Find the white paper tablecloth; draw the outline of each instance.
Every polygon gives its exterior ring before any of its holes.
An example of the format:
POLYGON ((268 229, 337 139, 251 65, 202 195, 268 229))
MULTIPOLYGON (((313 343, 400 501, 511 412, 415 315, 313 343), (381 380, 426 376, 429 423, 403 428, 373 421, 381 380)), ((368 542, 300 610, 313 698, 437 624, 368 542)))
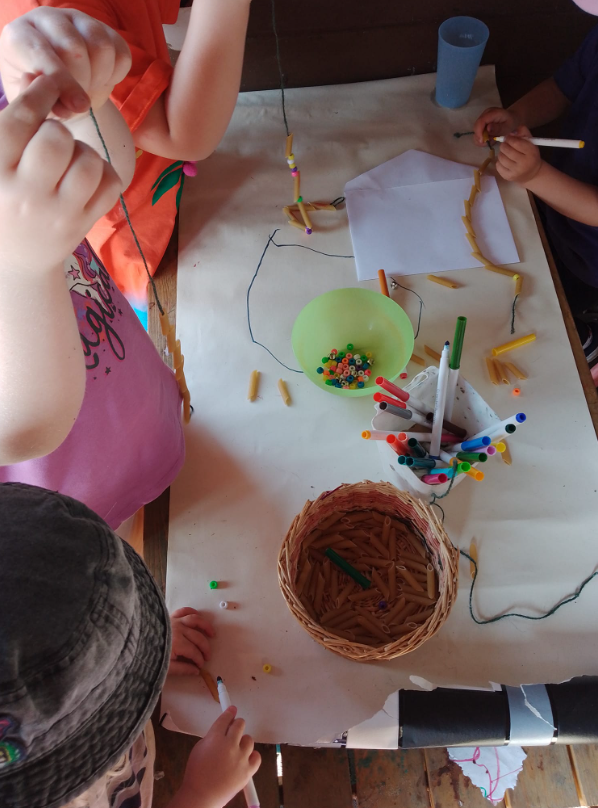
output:
MULTIPOLYGON (((310 239, 284 223, 280 208, 292 201, 292 183, 284 157, 284 134, 278 92, 242 94, 224 142, 186 186, 181 213, 177 324, 195 413, 187 430, 187 463, 172 489, 167 582, 168 607, 192 606, 213 614, 218 631, 210 671, 223 676, 257 741, 308 744, 367 719, 380 709, 388 695, 418 675, 438 684, 485 685, 490 680, 509 684, 555 681, 598 672, 595 626, 598 584, 591 584, 580 599, 543 622, 509 619, 490 626, 475 626, 468 613, 469 563, 462 562, 459 598, 444 629, 418 651, 389 663, 359 664, 341 659, 314 643, 289 613, 277 586, 276 560, 282 537, 306 500, 342 483, 383 477, 377 450, 359 437, 373 415, 370 399, 345 400, 318 390, 306 378, 281 368, 265 351, 249 342, 245 295, 269 234, 279 226, 278 242, 303 244, 329 253, 352 254, 345 212, 314 214, 317 231, 310 239), (259 400, 246 401, 249 374, 255 367, 262 372, 259 400), (282 404, 275 382, 286 379, 294 403, 289 409, 282 404), (223 612, 217 606, 222 598, 237 607, 223 612), (217 592, 207 588, 212 578, 221 582, 217 592), (262 674, 264 662, 273 665, 273 674, 262 674)), ((476 539, 481 569, 475 609, 487 617, 503 610, 544 611, 576 587, 597 563, 598 446, 526 192, 499 181, 526 280, 518 311, 517 334, 537 333, 537 341, 512 356, 530 375, 516 401, 507 386, 493 387, 488 380, 483 357, 492 346, 508 340, 513 284, 508 278, 473 268, 450 274, 463 288, 453 291, 414 276, 400 280, 423 295, 425 306, 416 353, 452 337, 457 314, 469 317, 461 372, 503 417, 523 409, 529 419, 510 442, 514 466, 489 461, 484 483, 467 480, 443 502, 448 533, 464 550, 476 539)), ((480 164, 486 155, 466 138, 454 139, 453 132, 469 130, 480 111, 499 102, 492 67, 481 68, 468 108, 452 111, 438 108, 432 100, 434 75, 360 84, 287 91, 288 109, 305 199, 333 200, 348 180, 411 147, 466 163, 480 164)), ((290 367, 296 367, 289 340, 294 317, 311 298, 332 288, 357 284, 353 260, 327 258, 300 248, 270 248, 251 295, 254 335, 290 367)), ((203 734, 219 712, 198 679, 179 679, 165 687, 163 707, 181 730, 203 734)), ((414 296, 399 288, 394 296, 415 321, 418 305, 414 296)))

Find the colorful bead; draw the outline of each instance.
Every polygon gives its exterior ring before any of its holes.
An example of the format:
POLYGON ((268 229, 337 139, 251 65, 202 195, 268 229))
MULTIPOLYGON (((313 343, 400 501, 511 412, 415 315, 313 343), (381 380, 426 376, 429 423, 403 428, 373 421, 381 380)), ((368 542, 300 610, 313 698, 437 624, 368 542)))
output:
POLYGON ((408 373, 404 372, 400 374, 400 378, 402 379, 406 379, 408 377, 408 373))
POLYGON ((358 381, 357 383, 357 387, 360 389, 364 388, 364 382, 362 381, 358 381))
POLYGON ((368 369, 364 371, 365 375, 369 378, 371 375, 372 371, 368 369))
POLYGON ((368 362, 363 362, 362 364, 362 368, 363 370, 367 370, 370 366, 370 363, 368 362))
POLYGON ((305 231, 307 235, 311 235, 313 231, 311 228, 306 228, 305 231))
POLYGON ((318 367, 316 372, 319 374, 323 374, 324 373, 324 369, 322 367, 318 367))
POLYGON ((297 176, 299 172, 297 167, 296 167, 292 169, 291 174, 294 178, 295 177, 297 176))
POLYGON ((348 351, 352 351, 354 347, 354 345, 350 343, 348 344, 347 345, 347 349, 348 351))

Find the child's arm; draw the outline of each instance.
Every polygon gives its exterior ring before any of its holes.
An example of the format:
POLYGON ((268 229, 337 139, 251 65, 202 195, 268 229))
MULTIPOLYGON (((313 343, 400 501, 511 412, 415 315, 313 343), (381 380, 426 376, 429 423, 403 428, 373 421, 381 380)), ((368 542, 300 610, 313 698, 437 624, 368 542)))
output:
POLYGON ((570 104, 569 100, 561 91, 553 78, 549 78, 535 87, 507 109, 493 107, 486 110, 479 116, 474 125, 474 138, 478 146, 484 145, 483 133, 486 128, 489 135, 495 137, 509 134, 521 126, 526 126, 531 129, 553 121, 566 111, 570 104))
POLYGON ((0 464, 10 464, 46 454, 58 447, 68 434, 79 412, 85 390, 85 367, 76 320, 64 275, 63 260, 81 241, 94 222, 112 207, 118 197, 120 183, 113 169, 98 157, 91 148, 75 141, 63 124, 45 119, 59 98, 59 91, 51 79, 43 76, 30 80, 30 85, 0 116, 0 362, 0 464))
POLYGON ((197 743, 190 754, 181 788, 168 805, 168 808, 223 808, 235 795, 241 791, 260 766, 261 756, 254 749, 254 742, 250 736, 244 735, 245 720, 235 718, 237 711, 235 707, 230 707, 215 721, 203 740, 197 743))
POLYGON ((217 146, 225 132, 231 117, 239 91, 246 33, 251 0, 199 0, 193 4, 188 31, 169 86, 148 113, 135 132, 135 145, 154 154, 173 159, 200 160, 209 156, 217 146))
POLYGON ((593 226, 598 226, 598 188, 570 177, 542 160, 537 147, 524 138, 532 136, 527 128, 521 126, 515 134, 508 137, 501 147, 497 160, 497 171, 505 179, 516 182, 532 192, 558 212, 574 220, 593 226))

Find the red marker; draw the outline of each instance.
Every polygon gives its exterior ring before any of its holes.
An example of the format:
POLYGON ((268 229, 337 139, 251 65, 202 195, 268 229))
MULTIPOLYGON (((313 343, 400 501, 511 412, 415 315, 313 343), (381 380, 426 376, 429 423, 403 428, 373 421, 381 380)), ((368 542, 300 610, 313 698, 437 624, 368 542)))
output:
POLYGON ((393 398, 386 396, 379 392, 376 392, 373 397, 374 401, 378 403, 385 402, 401 408, 406 409, 406 404, 404 401, 393 398))
POLYGON ((420 411, 425 414, 428 411, 428 407, 420 400, 396 385, 380 376, 375 379, 377 385, 401 400, 405 402, 409 402, 410 407, 420 411))
POLYGON ((387 442, 395 452, 399 455, 410 455, 411 453, 408 444, 398 439, 393 435, 389 435, 386 439, 387 442))

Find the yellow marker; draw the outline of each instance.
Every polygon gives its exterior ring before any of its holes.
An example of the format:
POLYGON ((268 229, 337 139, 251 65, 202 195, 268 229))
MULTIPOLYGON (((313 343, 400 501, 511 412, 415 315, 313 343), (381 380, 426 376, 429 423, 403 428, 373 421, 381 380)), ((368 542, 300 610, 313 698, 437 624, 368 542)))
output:
POLYGON ((501 454, 501 458, 505 464, 510 465, 512 464, 512 459, 508 445, 504 442, 503 442, 505 449, 501 454))
POLYGON ((410 356, 410 361, 414 362, 414 363, 419 365, 425 367, 426 363, 424 359, 414 354, 412 354, 411 358, 410 356))
POLYGON ((361 433, 361 437, 364 439, 369 440, 371 437, 371 431, 367 430, 366 430, 361 433))
POLYGON ((520 338, 496 347, 492 349, 492 353, 495 357, 512 350, 530 343, 536 340, 536 334, 530 334, 520 338))
POLYGON ((496 448, 497 453, 504 453, 506 450, 506 445, 503 441, 499 441, 495 443, 490 444, 496 448))
POLYGON ((510 372, 514 375, 520 380, 525 380, 528 378, 526 374, 517 367, 514 363, 510 362, 505 362, 504 364, 510 372))
POLYGON ((472 478, 477 481, 483 481, 485 476, 483 472, 476 469, 472 469, 470 470, 464 472, 464 473, 472 478))
POLYGON ((263 667, 263 672, 266 674, 270 674, 272 671, 272 666, 269 664, 264 664, 263 667))
POLYGON ((476 564, 470 561, 470 574, 472 579, 474 578, 476 566, 478 561, 477 547, 473 541, 470 545, 469 552, 470 556, 476 564))
POLYGON ((491 382, 495 385, 499 385, 499 380, 497 370, 494 361, 491 357, 486 357, 486 360, 488 372, 491 382))
POLYGON ((448 288, 455 289, 459 288, 459 285, 445 278, 436 276, 432 274, 427 274, 427 279, 440 285, 444 286, 448 288))
POLYGON ((472 225, 470 221, 466 216, 461 216, 462 220, 465 227, 469 234, 475 239, 476 237, 475 232, 472 225))
POLYGON ((285 158, 289 158, 291 156, 292 152, 293 139, 293 135, 294 134, 290 133, 287 138, 286 141, 285 158))
POLYGON ((258 390, 260 374, 258 370, 253 370, 250 377, 250 381, 248 395, 248 400, 253 401, 256 399, 258 390))
POLYGON ((424 344, 424 349, 425 353, 433 359, 439 363, 441 358, 440 354, 428 346, 424 344))
POLYGON ((290 394, 289 393, 285 381, 279 378, 278 383, 278 388, 282 398, 286 406, 290 406, 291 402, 290 394))
POLYGON ((503 365, 499 360, 495 359, 494 363, 497 369, 499 379, 504 384, 510 385, 510 381, 506 371, 503 365))
POLYGON ((522 290, 523 282, 523 277, 518 274, 514 276, 514 278, 516 282, 515 291, 515 295, 518 296, 521 294, 522 290))

